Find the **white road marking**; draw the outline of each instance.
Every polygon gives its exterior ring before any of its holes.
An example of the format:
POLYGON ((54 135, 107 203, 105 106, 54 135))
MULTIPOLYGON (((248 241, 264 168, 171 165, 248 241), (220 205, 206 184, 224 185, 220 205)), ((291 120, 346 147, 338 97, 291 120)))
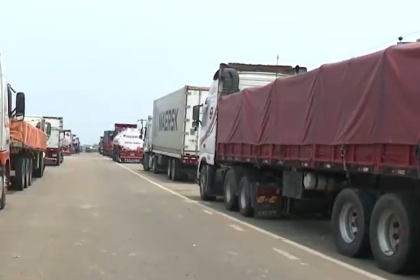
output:
POLYGON ((298 260, 300 259, 291 254, 285 251, 275 248, 273 248, 274 251, 291 260, 298 260))
MULTIPOLYGON (((376 280, 389 280, 389 279, 379 276, 344 262, 324 254, 320 252, 298 243, 281 236, 268 231, 238 219, 200 203, 196 203, 201 207, 210 211, 213 211, 219 215, 225 218, 240 224, 254 230, 258 232, 279 240, 294 247, 313 255, 328 261, 342 267, 359 274, 371 279, 376 280)), ((126 170, 161 189, 166 191, 185 200, 194 201, 187 197, 177 192, 165 187, 158 183, 152 180, 147 177, 140 174, 121 164, 117 163, 117 165, 126 170)))
POLYGON ((236 225, 232 224, 230 225, 228 225, 238 231, 243 231, 245 230, 240 227, 236 225))
POLYGON ((210 215, 213 215, 213 212, 205 209, 204 208, 203 212, 210 215))

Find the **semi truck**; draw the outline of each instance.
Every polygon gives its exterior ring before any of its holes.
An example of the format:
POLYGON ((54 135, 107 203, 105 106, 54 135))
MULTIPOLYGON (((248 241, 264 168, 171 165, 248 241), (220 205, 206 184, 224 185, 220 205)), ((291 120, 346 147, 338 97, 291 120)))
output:
POLYGON ((145 171, 151 170, 153 173, 166 172, 168 178, 175 181, 183 179, 193 178, 196 173, 196 166, 199 156, 199 146, 198 142, 199 138, 192 125, 192 118, 193 106, 203 103, 207 96, 209 89, 208 87, 191 86, 187 85, 154 101, 153 113, 153 117, 148 119, 146 124, 145 147, 147 147, 147 152, 145 151, 142 164, 145 171))
POLYGON ((138 134, 138 137, 140 137, 140 131, 137 128, 137 124, 115 123, 114 126, 114 131, 110 135, 112 140, 111 141, 112 149, 111 156, 114 161, 118 161, 120 162, 122 158, 127 158, 131 157, 135 160, 143 155, 137 150, 131 150, 132 146, 128 144, 130 141, 124 137, 124 131, 130 131, 127 135, 128 137, 133 138, 134 134, 138 134), (125 149, 123 146, 124 143, 127 143, 125 149), (133 156, 129 156, 132 152, 133 156), (138 130, 137 133, 133 130, 138 130))
POLYGON ((22 190, 31 185, 33 177, 42 177, 44 170, 44 153, 46 149, 47 137, 46 133, 25 121, 25 94, 22 92, 16 92, 6 80, 3 71, 2 57, 0 53, 0 91, 3 109, 0 115, 0 179, 0 209, 4 208, 6 204, 6 195, 8 187, 13 187, 18 190, 22 190), (13 95, 15 95, 15 107, 13 110, 13 95))
POLYGON ((72 137, 72 149, 73 153, 80 153, 80 144, 79 137, 75 134, 73 134, 72 137))
POLYGON ((120 132, 115 136, 113 140, 114 154, 113 160, 119 162, 140 163, 142 159, 143 155, 143 149, 142 130, 137 128, 129 127, 131 128, 126 128, 120 132))
POLYGON ((68 156, 72 154, 72 130, 70 129, 64 129, 63 132, 64 132, 63 145, 62 151, 63 155, 67 155, 68 156))
POLYGON ((420 238, 419 201, 420 179, 420 139, 417 121, 420 117, 420 111, 416 108, 420 102, 418 74, 420 70, 420 44, 413 43, 392 46, 384 50, 338 63, 328 64, 304 74, 276 80, 265 86, 241 89, 242 78, 241 71, 230 65, 222 65, 214 77, 207 104, 194 109, 194 124, 201 127, 200 162, 197 170, 201 200, 212 200, 219 195, 224 197, 225 207, 229 210, 239 210, 243 216, 275 215, 279 217, 297 212, 320 213, 331 218, 332 235, 338 252, 349 257, 361 257, 372 254, 377 267, 392 273, 410 272, 418 269, 420 238), (199 120, 201 110, 203 114, 202 125, 199 120), (206 113, 213 108, 213 114, 206 113))
POLYGON ((98 152, 101 154, 103 154, 103 138, 105 137, 101 136, 100 137, 99 145, 98 152))
POLYGON ((113 130, 105 130, 103 136, 103 151, 102 155, 105 156, 111 157, 112 155, 112 143, 114 132, 113 130))
POLYGON ((63 135, 62 131, 64 127, 63 121, 63 117, 53 116, 43 116, 44 119, 51 124, 51 134, 48 139, 45 160, 46 158, 46 164, 58 166, 62 163, 64 159, 63 152, 63 135))

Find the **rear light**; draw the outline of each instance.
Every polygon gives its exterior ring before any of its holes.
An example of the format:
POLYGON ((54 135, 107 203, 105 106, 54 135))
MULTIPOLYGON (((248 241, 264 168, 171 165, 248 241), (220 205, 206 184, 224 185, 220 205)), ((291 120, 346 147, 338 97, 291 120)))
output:
POLYGON ((198 160, 196 159, 199 159, 195 156, 183 156, 181 161, 183 162, 181 163, 188 164, 197 164, 198 160))

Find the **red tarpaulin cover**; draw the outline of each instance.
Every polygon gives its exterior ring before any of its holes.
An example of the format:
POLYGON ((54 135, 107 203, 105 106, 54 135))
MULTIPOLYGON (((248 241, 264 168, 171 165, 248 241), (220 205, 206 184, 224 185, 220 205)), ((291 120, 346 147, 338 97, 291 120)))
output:
POLYGON ((420 143, 420 43, 391 46, 385 50, 364 56, 337 63, 324 65, 308 73, 284 79, 278 79, 274 82, 262 87, 250 88, 229 96, 224 96, 219 99, 217 138, 217 143, 238 143, 258 145, 267 144, 301 145, 314 144, 334 145, 343 144, 413 144, 420 143))

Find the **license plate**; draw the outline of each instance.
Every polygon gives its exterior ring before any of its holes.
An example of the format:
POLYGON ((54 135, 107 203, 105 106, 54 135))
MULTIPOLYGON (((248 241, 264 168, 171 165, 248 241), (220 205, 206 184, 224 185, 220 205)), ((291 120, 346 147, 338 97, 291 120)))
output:
POLYGON ((52 154, 52 157, 56 157, 58 155, 56 154, 52 154))
POLYGON ((135 156, 135 153, 130 153, 130 156, 135 156))

